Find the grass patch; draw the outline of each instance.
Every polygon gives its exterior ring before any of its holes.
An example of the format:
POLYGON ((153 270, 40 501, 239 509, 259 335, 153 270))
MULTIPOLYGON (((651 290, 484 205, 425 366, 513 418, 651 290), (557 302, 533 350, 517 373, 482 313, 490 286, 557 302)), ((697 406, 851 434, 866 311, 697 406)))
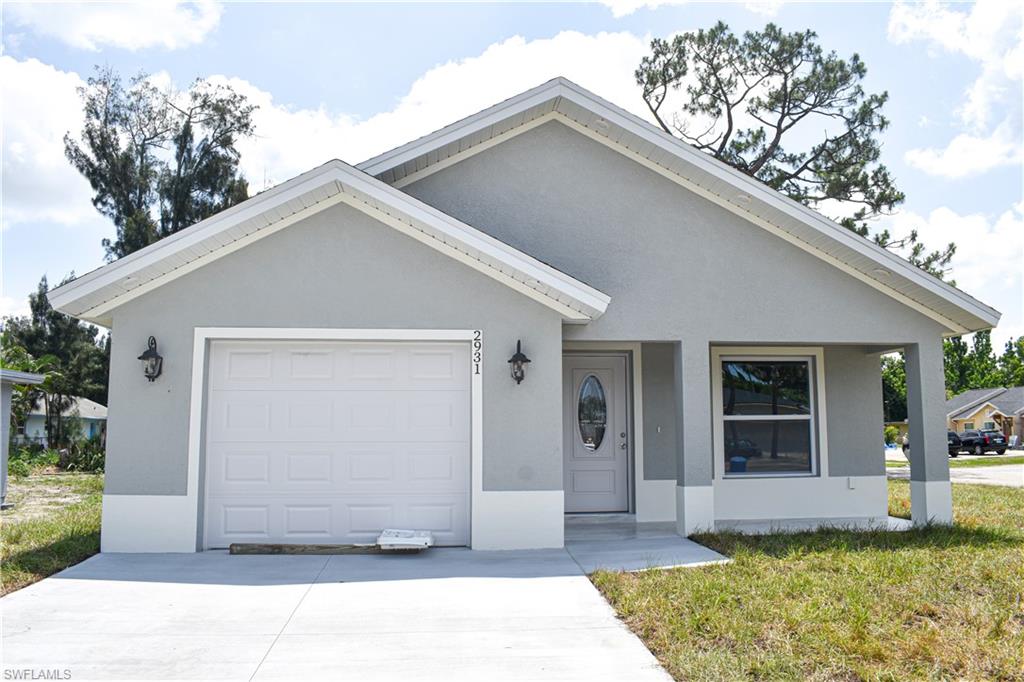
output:
MULTIPOLYGON (((743 679, 872 680, 935 679, 1024 679, 1024 490, 958 484, 953 487, 956 525, 900 532, 825 530, 788 535, 748 536, 732 533, 704 534, 695 539, 733 558, 729 565, 635 573, 599 572, 592 577, 595 584, 677 680, 743 679)), ((909 484, 890 480, 890 514, 909 517, 909 484)))
POLYGON ((99 551, 99 547, 103 476, 95 474, 50 474, 11 479, 8 499, 16 505, 0 514, 0 594, 6 594, 37 581, 85 559, 99 551))
POLYGON ((1024 464, 1024 455, 1015 455, 1005 456, 980 457, 975 459, 950 459, 950 468, 971 467, 994 466, 1018 464, 1024 464))

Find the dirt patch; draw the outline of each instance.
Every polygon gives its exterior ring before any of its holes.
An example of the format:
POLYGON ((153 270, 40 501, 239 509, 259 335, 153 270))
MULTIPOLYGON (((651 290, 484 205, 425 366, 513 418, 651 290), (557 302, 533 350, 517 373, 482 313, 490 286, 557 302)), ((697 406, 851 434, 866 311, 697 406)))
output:
POLYGON ((13 507, 0 512, 0 519, 4 523, 14 523, 49 516, 54 512, 81 501, 94 491, 81 484, 83 476, 75 474, 50 474, 9 479, 7 502, 13 503, 13 507))

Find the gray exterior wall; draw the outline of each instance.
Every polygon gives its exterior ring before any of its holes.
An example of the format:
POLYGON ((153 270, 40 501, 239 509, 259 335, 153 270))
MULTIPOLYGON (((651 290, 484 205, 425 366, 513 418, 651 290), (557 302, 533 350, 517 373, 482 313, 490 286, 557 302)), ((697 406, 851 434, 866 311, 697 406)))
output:
POLYGON ((220 326, 353 328, 483 329, 484 347, 484 488, 492 490, 541 490, 562 488, 561 431, 561 319, 554 311, 347 206, 337 206, 257 242, 128 303, 114 311, 111 382, 108 428, 106 490, 107 494, 180 495, 186 492, 188 426, 194 328, 220 326), (137 359, 149 335, 155 335, 164 358, 163 375, 154 383, 146 382, 137 359), (525 381, 518 387, 508 376, 507 362, 519 337, 532 361, 525 381))
POLYGON ((595 287, 613 298, 606 314, 591 324, 566 327, 566 339, 669 341, 691 339, 718 342, 861 343, 938 338, 942 330, 937 323, 828 264, 647 169, 615 151, 556 122, 551 121, 403 188, 406 192, 595 287))
POLYGON ((884 475, 885 469, 882 451, 882 430, 883 420, 880 360, 878 355, 857 348, 825 347, 824 353, 829 459, 829 476, 842 476, 884 475))
MULTIPOLYGON (((679 423, 689 414, 697 429, 678 432, 676 451, 687 449, 686 485, 711 483, 710 433, 705 435, 709 344, 889 344, 889 348, 921 340, 935 344, 944 330, 938 323, 815 257, 554 120, 406 186, 403 190, 595 287, 613 297, 606 314, 588 325, 565 326, 566 340, 681 341, 681 378, 675 394, 684 389, 695 407, 680 407, 679 423)), ((841 388, 835 383, 835 419, 841 420, 843 405, 856 413, 853 423, 835 422, 832 470, 846 475, 878 473, 882 463, 858 454, 870 438, 876 454, 879 448, 881 424, 877 356, 856 365, 869 374, 841 388)), ((645 465, 654 477, 672 477, 660 437, 650 441, 648 428, 663 416, 645 417, 645 447, 655 448, 645 465)), ((644 380, 654 380, 655 367, 668 367, 659 348, 653 368, 644 367, 644 380)), ((856 363, 843 354, 836 362, 837 374, 856 363)))
POLYGON ((643 401, 643 459, 645 480, 675 480, 677 475, 676 459, 677 441, 676 414, 677 410, 674 381, 675 353, 674 343, 644 343, 641 350, 642 356, 641 370, 643 401))

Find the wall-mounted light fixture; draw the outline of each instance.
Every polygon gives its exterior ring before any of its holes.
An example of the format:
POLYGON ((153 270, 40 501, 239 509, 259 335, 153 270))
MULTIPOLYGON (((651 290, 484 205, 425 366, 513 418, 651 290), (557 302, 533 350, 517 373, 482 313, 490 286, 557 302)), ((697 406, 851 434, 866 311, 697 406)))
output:
POLYGON ((525 365, 532 361, 521 351, 521 340, 517 340, 517 345, 515 354, 508 360, 511 372, 511 376, 517 385, 521 383, 525 377, 525 365))
POLYGON ((148 347, 138 358, 142 363, 144 375, 151 383, 162 373, 162 357, 157 351, 157 343, 154 336, 150 336, 147 343, 148 347))

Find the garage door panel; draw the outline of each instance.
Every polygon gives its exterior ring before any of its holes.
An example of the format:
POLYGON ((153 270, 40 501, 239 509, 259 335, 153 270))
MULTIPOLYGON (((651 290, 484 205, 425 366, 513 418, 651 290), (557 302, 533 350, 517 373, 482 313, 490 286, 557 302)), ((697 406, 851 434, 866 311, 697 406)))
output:
POLYGON ((212 442, 243 442, 390 441, 418 442, 468 440, 470 404, 468 391, 440 390, 363 391, 253 390, 215 390, 211 394, 211 415, 206 428, 212 442))
POLYGON ((436 343, 271 342, 215 342, 211 348, 206 452, 207 470, 206 534, 208 547, 222 547, 240 541, 370 542, 383 527, 404 527, 433 530, 439 544, 467 544, 469 533, 469 495, 470 405, 468 344, 436 343))
POLYGON ((262 390, 295 389, 321 389, 342 384, 353 390, 464 389, 469 378, 469 367, 465 349, 449 343, 416 343, 413 349, 410 344, 391 344, 384 349, 381 344, 346 343, 344 347, 332 342, 314 342, 293 346, 291 342, 254 343, 253 347, 228 346, 221 342, 214 344, 211 353, 209 384, 212 390, 258 388, 262 390))
POLYGON ((333 497, 306 496, 300 503, 292 497, 255 496, 231 498, 211 497, 208 501, 207 520, 217 523, 218 527, 208 529, 208 547, 221 549, 234 542, 282 541, 287 542, 373 542, 381 529, 388 527, 410 527, 432 531, 438 545, 464 545, 469 532, 468 493, 458 495, 413 495, 408 497, 361 495, 349 495, 344 501, 333 497))

